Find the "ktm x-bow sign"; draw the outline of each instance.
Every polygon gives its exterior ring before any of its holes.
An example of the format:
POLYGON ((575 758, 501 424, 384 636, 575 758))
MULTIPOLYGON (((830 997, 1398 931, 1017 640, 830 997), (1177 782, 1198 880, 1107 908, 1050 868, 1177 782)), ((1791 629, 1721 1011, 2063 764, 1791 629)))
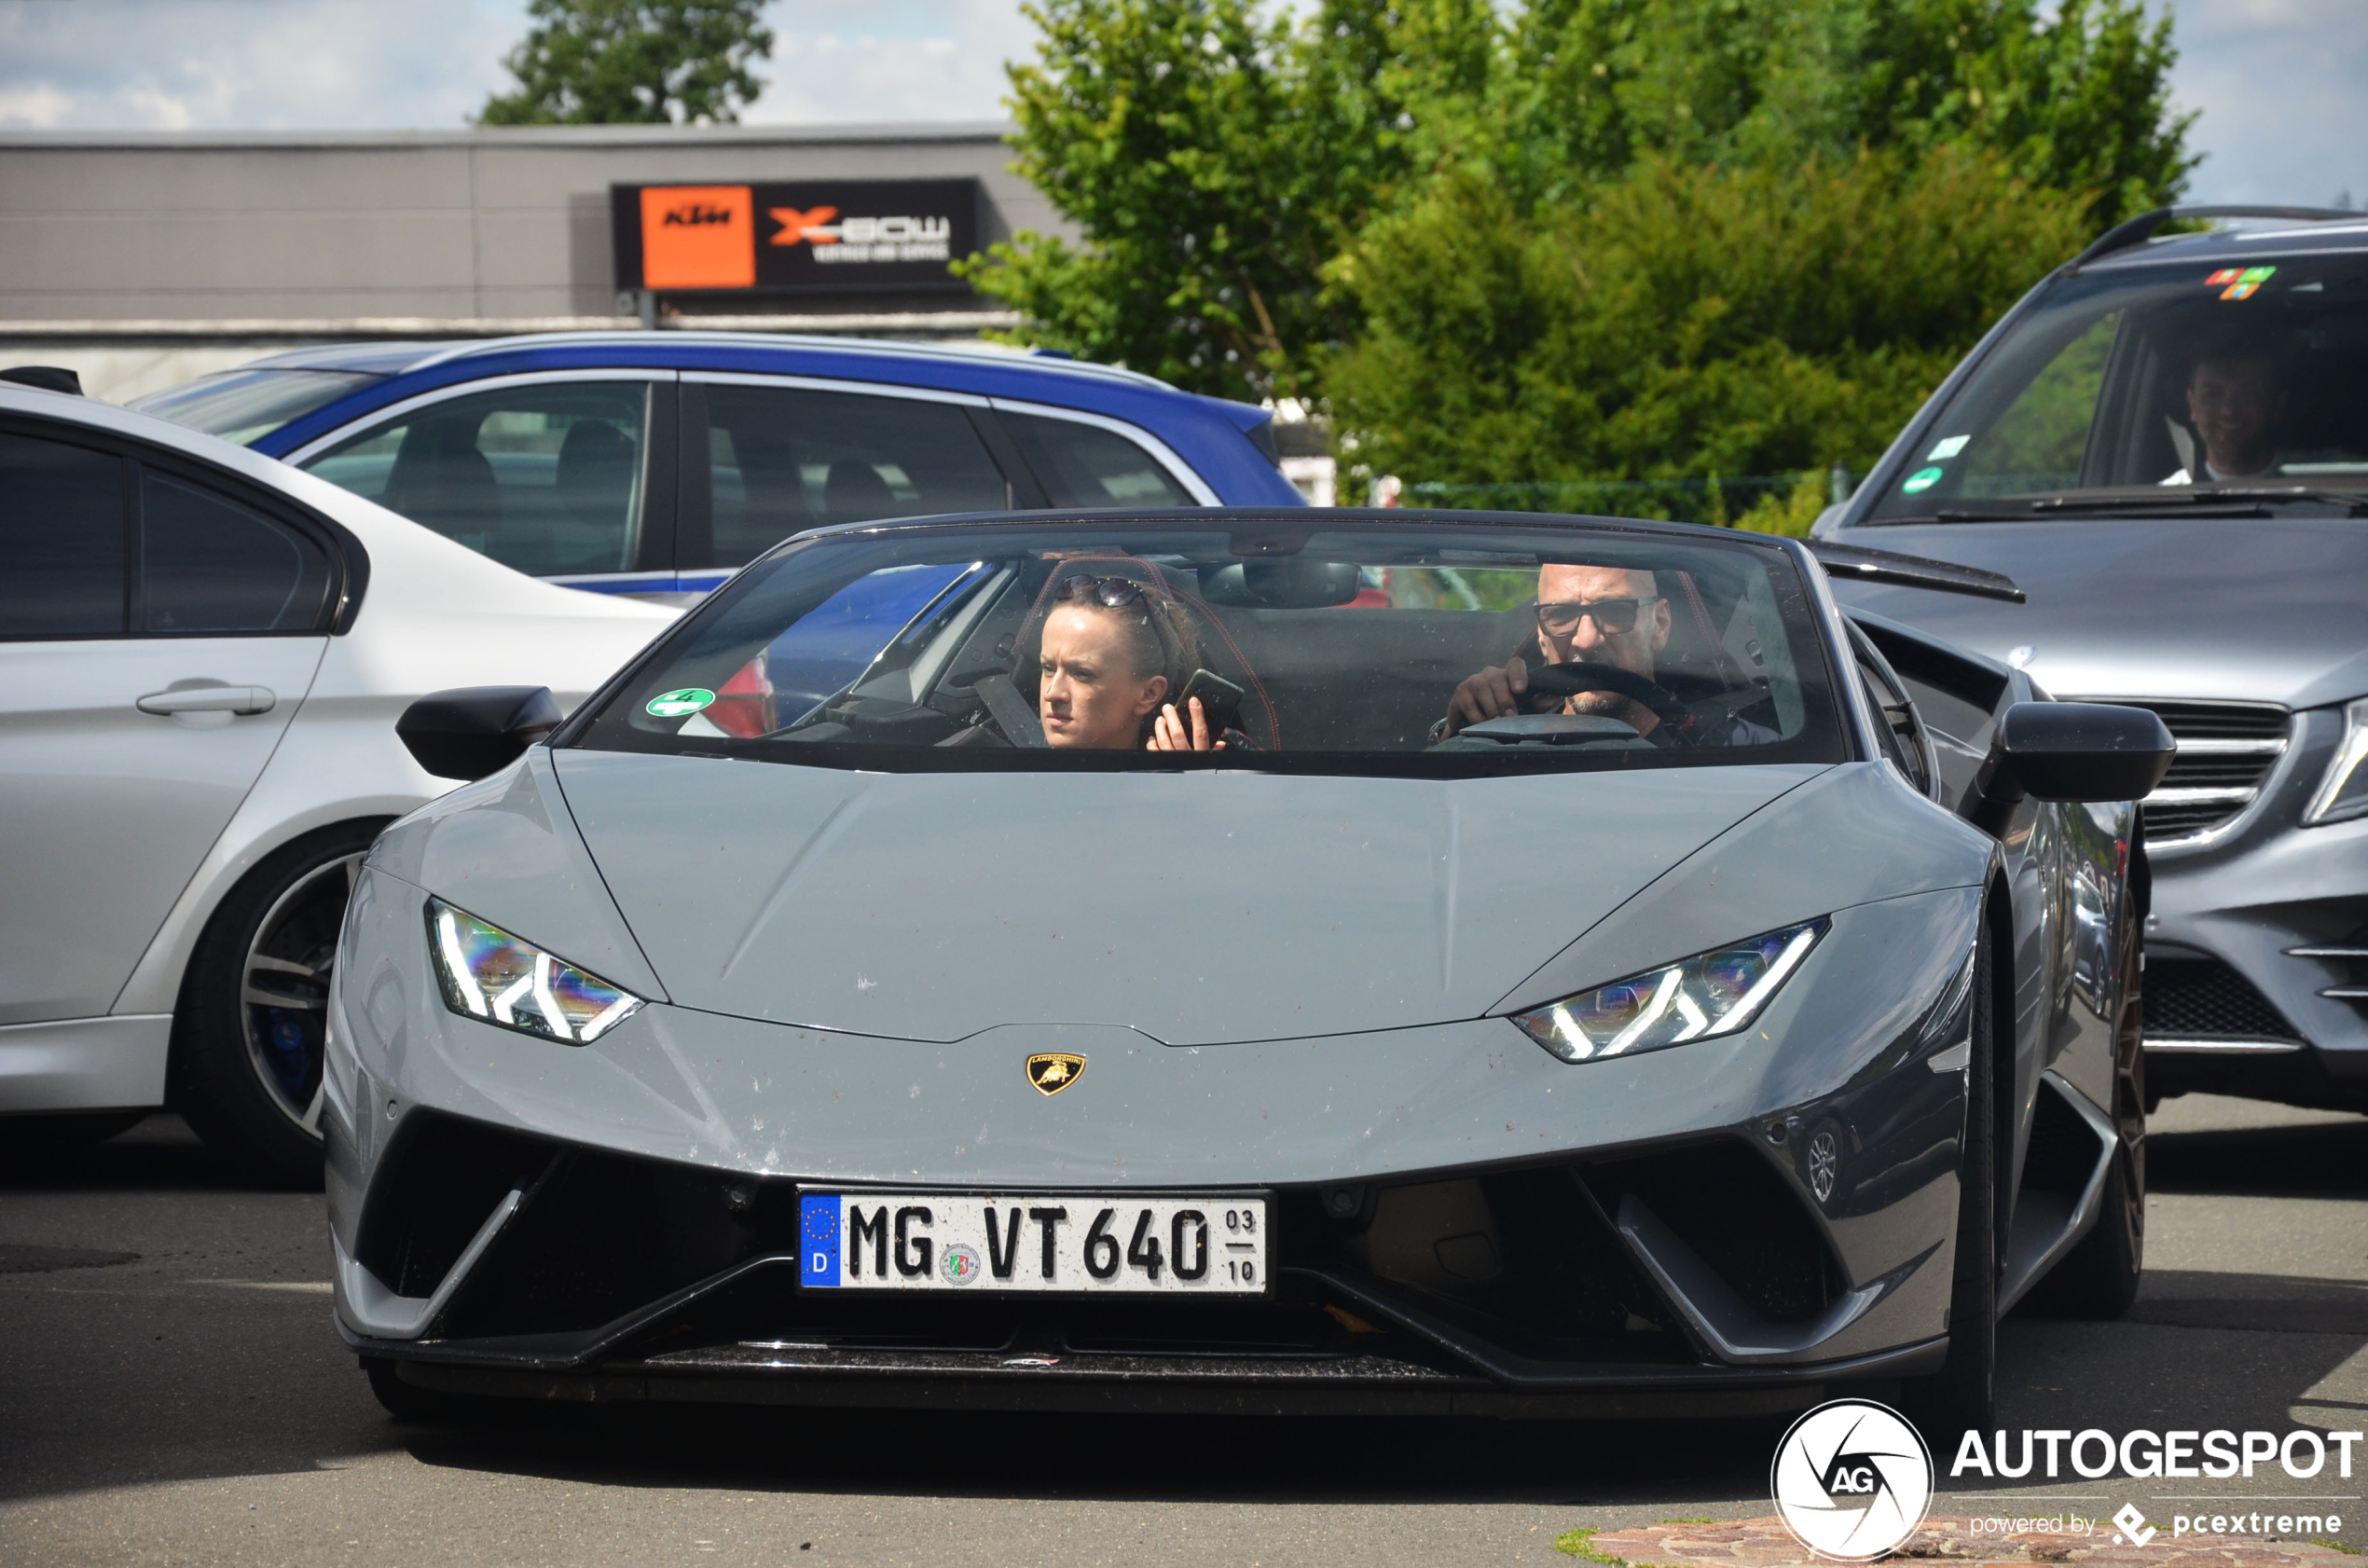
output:
POLYGON ((669 293, 743 293, 768 294, 963 288, 947 266, 977 249, 980 188, 976 180, 808 182, 728 186, 622 186, 611 187, 618 288, 669 293))

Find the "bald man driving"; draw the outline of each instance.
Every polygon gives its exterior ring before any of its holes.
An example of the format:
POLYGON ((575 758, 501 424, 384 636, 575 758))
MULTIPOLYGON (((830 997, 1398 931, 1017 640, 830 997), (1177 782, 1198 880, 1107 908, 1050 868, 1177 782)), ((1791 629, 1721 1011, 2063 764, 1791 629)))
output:
MULTIPOLYGON (((1539 569, 1535 651, 1543 665, 1589 664, 1617 667, 1658 685, 1655 662, 1671 637, 1672 611, 1650 571, 1582 564, 1547 564, 1539 569)), ((1699 734, 1690 716, 1676 734, 1652 708, 1619 691, 1583 691, 1567 697, 1529 695, 1530 665, 1521 653, 1465 679, 1453 692, 1448 715, 1433 731, 1434 741, 1454 735, 1467 725, 1519 713, 1555 712, 1612 718, 1663 744, 1731 746, 1771 743, 1782 737, 1764 726, 1724 716, 1699 734)))

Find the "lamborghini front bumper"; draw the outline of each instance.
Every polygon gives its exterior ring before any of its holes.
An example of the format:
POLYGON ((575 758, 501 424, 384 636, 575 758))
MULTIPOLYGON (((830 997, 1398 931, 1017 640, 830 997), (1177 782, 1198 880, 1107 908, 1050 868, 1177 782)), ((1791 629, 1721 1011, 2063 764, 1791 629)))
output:
POLYGON ((422 890, 373 870, 354 899, 332 1005, 326 1125, 339 1325, 351 1346, 424 1387, 529 1396, 1030 1408, 1632 1415, 1795 1408, 1830 1386, 1885 1382, 1934 1370, 1944 1351, 1964 1095, 1973 889, 1948 889, 1836 913, 1833 930, 1755 1027, 1741 1036, 1576 1066, 1555 1060, 1502 1017, 1375 1033, 1175 1049, 1122 1025, 990 1028, 951 1044, 849 1036, 652 1004, 587 1047, 530 1038, 447 1010, 420 942, 422 890), (799 1286, 797 1192, 813 1188, 1030 1192, 1259 1190, 1272 1205, 1271 1290, 1250 1299, 867 1296, 799 1286), (1047 1097, 1021 1071, 1026 1056, 1052 1050, 1086 1058, 1076 1086, 1047 1097))

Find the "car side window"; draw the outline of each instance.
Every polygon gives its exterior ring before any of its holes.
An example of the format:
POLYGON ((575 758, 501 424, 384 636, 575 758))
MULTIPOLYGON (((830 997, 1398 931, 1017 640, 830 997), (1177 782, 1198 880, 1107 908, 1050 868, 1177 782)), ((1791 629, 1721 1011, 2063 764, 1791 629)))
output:
POLYGON ((649 426, 650 386, 635 381, 526 384, 465 394, 417 408, 340 444, 303 465, 310 471, 519 571, 544 576, 630 571, 639 558, 642 471, 649 426))
POLYGON ((1149 451, 1116 432, 1077 420, 1006 412, 1001 417, 1054 507, 1188 506, 1196 502, 1149 451))
POLYGON ((123 460, 111 455, 60 442, 0 432, 0 638, 19 640, 120 635, 125 631, 129 554, 123 460))
POLYGON ((328 557, 320 546, 285 525, 226 496, 160 474, 145 474, 142 489, 142 623, 145 635, 255 635, 317 629, 331 578, 328 557))
POLYGON ((709 424, 709 462, 713 532, 709 559, 682 561, 683 567, 739 566, 802 529, 879 518, 1003 509, 1012 503, 1007 482, 960 406, 910 398, 714 382, 705 388, 709 424))
MULTIPOLYGON (((1976 437, 1964 452, 1954 494, 1968 499, 2001 497, 2079 486, 2094 415, 2122 316, 2118 311, 2104 314, 2067 344, 2031 381, 1990 426, 1976 437)), ((1946 437, 1934 451, 1948 445, 1946 437)))

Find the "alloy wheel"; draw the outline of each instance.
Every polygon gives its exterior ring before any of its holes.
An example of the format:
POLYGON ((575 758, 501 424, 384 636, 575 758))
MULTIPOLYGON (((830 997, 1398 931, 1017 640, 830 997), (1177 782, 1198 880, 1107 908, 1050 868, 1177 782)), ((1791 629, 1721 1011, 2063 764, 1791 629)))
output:
POLYGON ((327 1002, 339 929, 365 854, 356 852, 321 863, 278 897, 255 928, 241 968, 241 1011, 248 1058, 255 1079, 278 1110, 310 1137, 320 1136, 327 1002))

